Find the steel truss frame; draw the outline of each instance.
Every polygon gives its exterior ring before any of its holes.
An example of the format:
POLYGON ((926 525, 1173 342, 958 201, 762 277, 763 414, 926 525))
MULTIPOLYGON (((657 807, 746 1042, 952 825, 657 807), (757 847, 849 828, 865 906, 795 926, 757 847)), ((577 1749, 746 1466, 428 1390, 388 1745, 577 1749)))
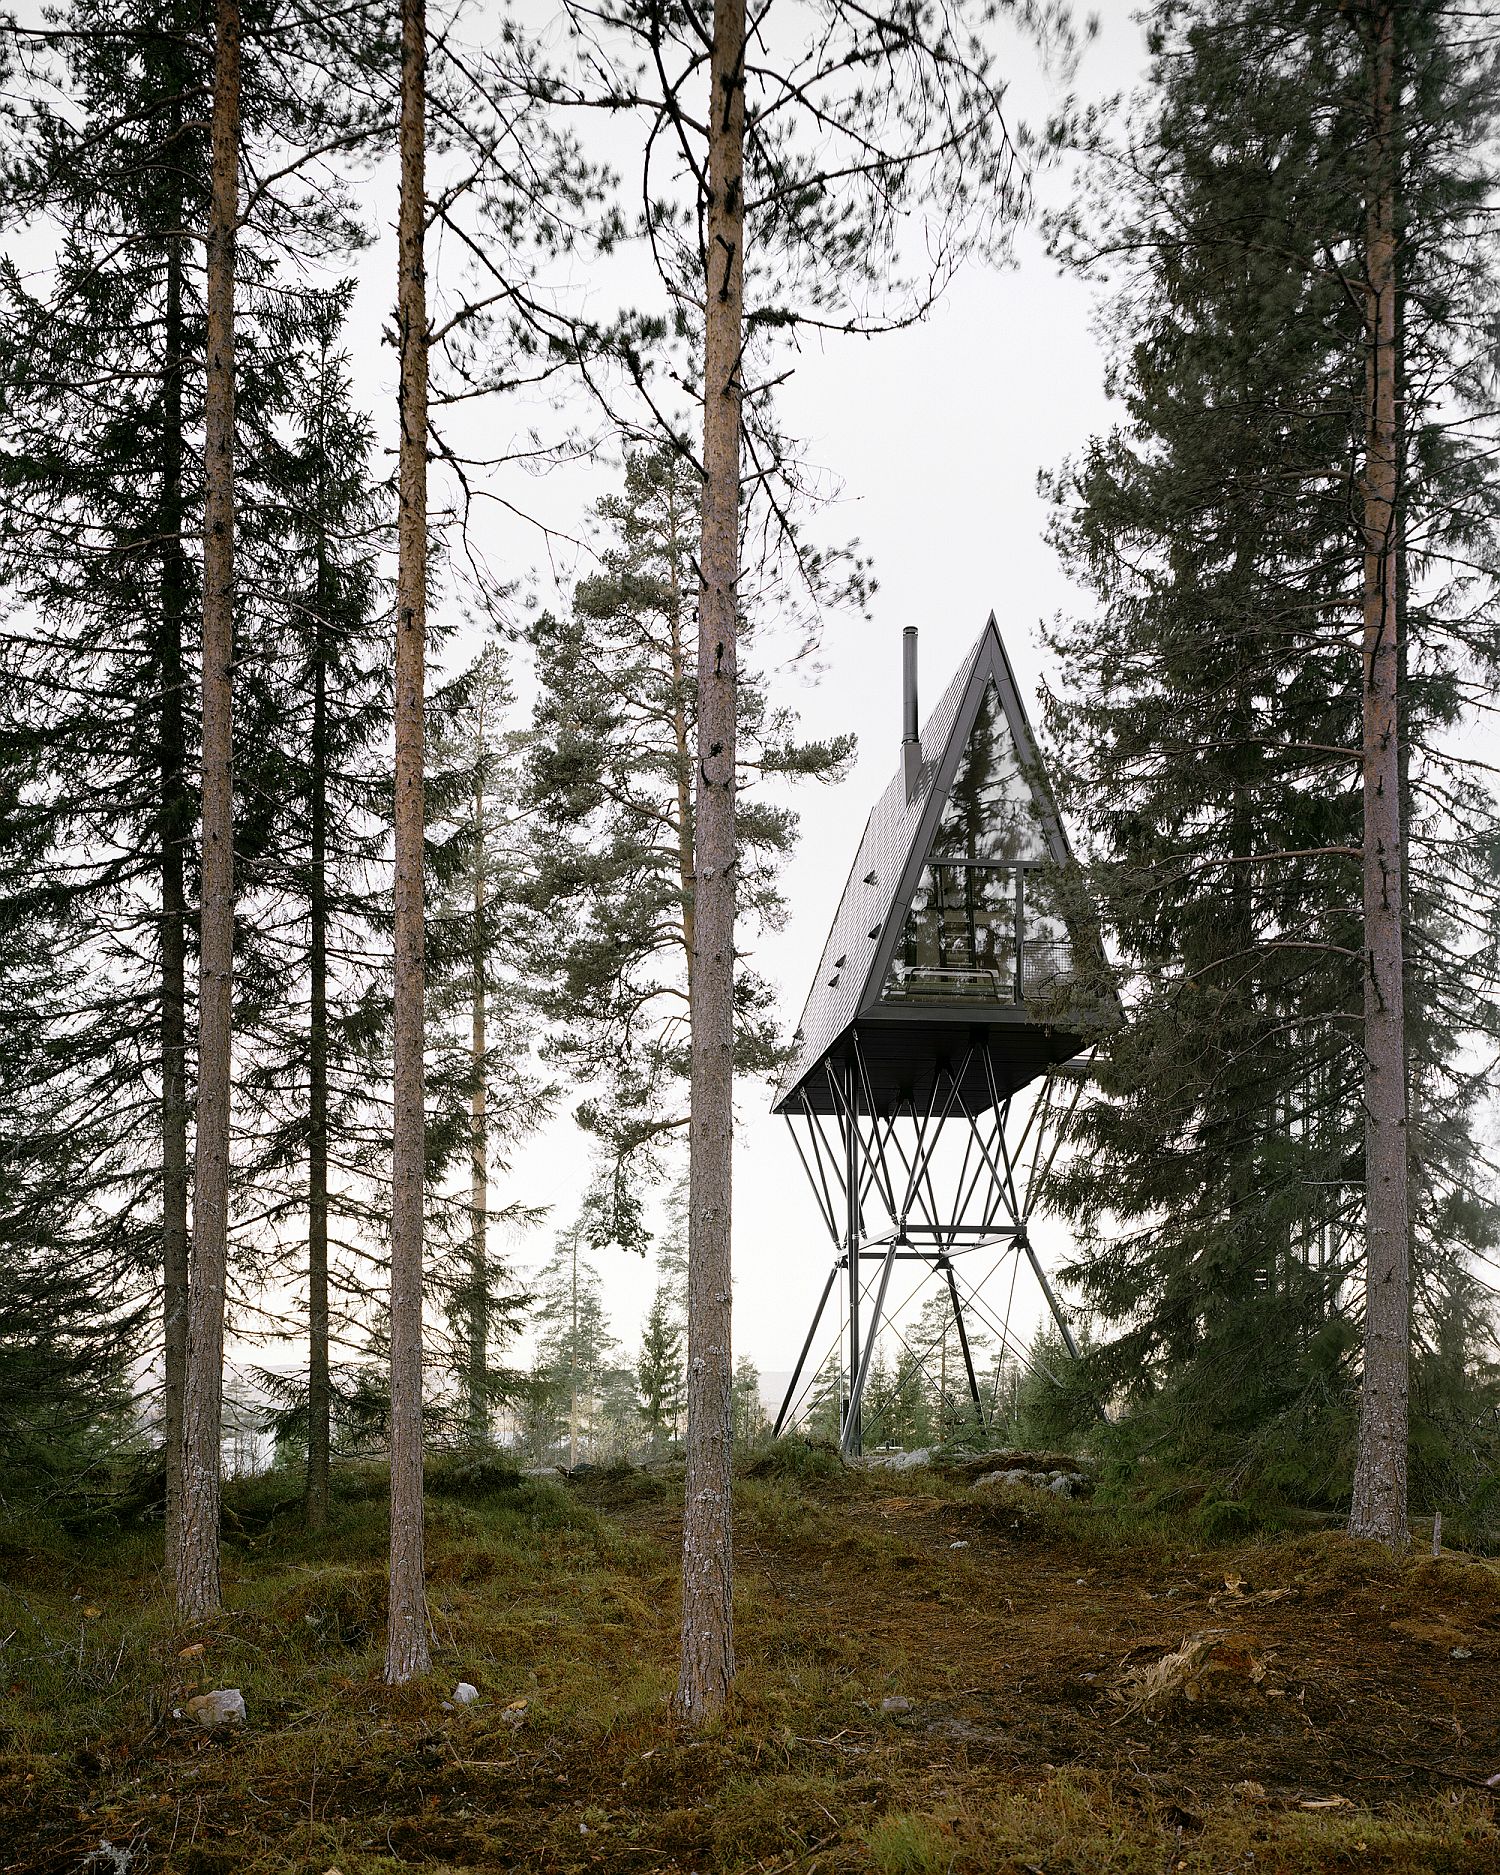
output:
POLYGON ((886 1308, 891 1275, 897 1261, 924 1265, 918 1289, 931 1273, 943 1279, 950 1299, 970 1397, 981 1422, 985 1413, 954 1258, 998 1245, 1001 1257, 967 1293, 968 1308, 1000 1332, 1002 1352, 1010 1342, 1008 1302, 1003 1324, 995 1321, 979 1294, 997 1267, 1013 1254, 1011 1296, 1021 1255, 1025 1255, 1071 1357, 1079 1352, 1068 1317, 1033 1247, 1030 1223, 1081 1099, 1087 1067, 1078 1061, 1051 1068, 1012 1128, 1013 1095, 1002 1095, 989 1040, 975 1039, 954 1069, 939 1071, 925 1109, 908 1100, 880 1113, 856 1029, 836 1057, 823 1063, 833 1112, 816 1113, 806 1090, 784 1117, 836 1253, 774 1425, 778 1436, 800 1402, 799 1389, 829 1301, 842 1273, 848 1301, 841 1326, 841 1451, 849 1457, 863 1450, 862 1403, 882 1323, 891 1327, 920 1364, 924 1359, 896 1329, 886 1308), (956 1132, 962 1137, 961 1160, 951 1183, 933 1176, 939 1146, 956 1132), (977 1065, 989 1097, 981 1108, 965 1101, 961 1087, 977 1065))

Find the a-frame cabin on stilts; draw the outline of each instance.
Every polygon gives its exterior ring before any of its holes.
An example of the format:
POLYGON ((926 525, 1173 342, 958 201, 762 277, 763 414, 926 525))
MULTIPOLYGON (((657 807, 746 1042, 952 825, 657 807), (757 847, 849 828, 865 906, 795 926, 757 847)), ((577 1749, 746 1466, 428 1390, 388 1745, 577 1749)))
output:
POLYGON ((1024 1256, 1070 1353, 1077 1353, 1072 1330, 1027 1228, 1084 1085, 1084 1058, 1118 1017, 1114 1005, 1084 1007, 1074 963, 1099 942, 993 614, 928 721, 918 732, 915 629, 904 636, 902 762, 868 819, 773 1106, 786 1116, 836 1254, 777 1420, 777 1432, 793 1421, 819 1363, 808 1364, 830 1299, 843 1276, 841 1444, 846 1455, 862 1451, 864 1396, 883 1323, 896 1331, 888 1292, 896 1263, 919 1265, 948 1288, 972 1411, 983 1419, 987 1408, 972 1357, 966 1311, 999 1333, 1002 1355, 1019 1352, 981 1294, 989 1275, 961 1282, 955 1259, 991 1251, 1013 1286, 1024 1256), (1029 1087, 1036 1097, 1013 1115, 1014 1097, 1029 1087))

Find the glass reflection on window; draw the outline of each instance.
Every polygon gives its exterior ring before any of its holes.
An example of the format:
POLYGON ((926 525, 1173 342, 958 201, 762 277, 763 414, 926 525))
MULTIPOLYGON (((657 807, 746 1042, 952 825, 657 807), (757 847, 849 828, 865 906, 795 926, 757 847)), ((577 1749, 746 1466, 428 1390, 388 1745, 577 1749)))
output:
POLYGON ((886 1001, 1015 1003, 1058 996, 1072 975, 1067 927, 1045 868, 1049 853, 1037 802, 1023 768, 994 683, 984 695, 929 850, 882 994, 886 1001))
POLYGON ((1025 880, 1025 906, 1022 955, 1022 996, 1028 998, 1043 996, 1065 984, 1072 974, 1071 951, 1069 936, 1052 879, 1045 870, 1028 870, 1025 880))
POLYGON ((898 963, 909 996, 917 993, 916 981, 938 986, 942 995, 1011 1001, 1015 993, 1016 874, 1011 869, 997 870, 965 866, 929 865, 924 872, 906 920, 898 963))
POLYGON ((908 912, 883 992, 886 1001, 1010 1003, 1045 999, 1060 992, 1072 974, 1067 929, 1040 868, 935 863, 926 866, 908 912))
POLYGON ((1008 862, 1041 862, 1048 856, 1037 806, 1022 766, 993 682, 987 688, 932 843, 929 858, 1008 862))

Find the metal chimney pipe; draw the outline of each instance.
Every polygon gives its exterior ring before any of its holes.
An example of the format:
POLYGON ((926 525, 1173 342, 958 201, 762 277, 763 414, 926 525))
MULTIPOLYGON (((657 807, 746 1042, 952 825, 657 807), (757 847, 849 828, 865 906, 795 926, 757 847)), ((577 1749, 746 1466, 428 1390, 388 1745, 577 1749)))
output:
POLYGON ((917 627, 908 625, 903 631, 902 707, 903 737, 902 748, 903 770, 908 801, 913 797, 920 774, 921 760, 918 719, 917 662, 917 627))

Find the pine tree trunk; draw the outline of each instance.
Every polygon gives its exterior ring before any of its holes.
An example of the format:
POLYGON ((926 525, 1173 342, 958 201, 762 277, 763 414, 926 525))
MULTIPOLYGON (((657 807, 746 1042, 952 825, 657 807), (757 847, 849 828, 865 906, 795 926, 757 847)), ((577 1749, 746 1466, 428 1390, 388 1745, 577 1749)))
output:
POLYGON ((471 1164, 468 1385, 469 1440, 476 1448, 489 1441, 489 1415, 487 1382, 489 1331, 487 1245, 488 1178, 486 1053, 485 913, 486 909, 484 716, 482 700, 480 706, 475 794, 474 925, 471 1000, 471 1164))
POLYGON ((1364 485, 1363 739, 1365 984, 1364 1007, 1366 1142, 1366 1313, 1360 1419, 1350 1530, 1400 1549, 1407 1545, 1407 1471, 1410 1269, 1403 959, 1401 780, 1399 721, 1402 617, 1400 608, 1396 203, 1397 178, 1395 9, 1392 0, 1369 0, 1365 13, 1371 76, 1371 182, 1367 212, 1367 424, 1364 485))
POLYGON ((577 1468, 579 1460, 578 1443, 579 1437, 578 1334, 578 1228, 575 1224, 571 1242, 571 1302, 569 1352, 570 1401, 569 1414, 569 1469, 577 1468))
POLYGON ((686 659, 683 646, 682 543, 680 537, 675 480, 669 479, 667 493, 669 548, 669 651, 672 686, 672 724, 674 740, 678 864, 681 893, 683 942, 689 981, 689 1018, 691 1022, 691 974, 695 939, 693 911, 693 853, 694 839, 691 786, 691 756, 684 693, 686 659))
POLYGON ((224 1315, 229 1193, 231 990, 234 907, 231 730, 234 573, 234 300, 239 144, 240 18, 237 0, 218 0, 211 133, 211 198, 207 250, 205 424, 206 490, 202 670, 202 842, 197 1087, 193 1217, 184 1407, 182 1525, 176 1572, 177 1612, 184 1621, 200 1621, 220 1608, 219 1539, 224 1315))
POLYGON ((310 755, 311 817, 309 902, 310 922, 309 1140, 308 1159, 308 1310, 309 1314, 308 1451, 304 1509, 307 1527, 317 1529, 327 1524, 331 1430, 330 1331, 329 1296, 327 926, 327 671, 326 642, 329 602, 324 556, 320 545, 318 575, 312 740, 310 755))
POLYGON ((422 1308, 425 1149, 424 694, 427 515, 428 332, 424 251, 426 57, 424 0, 402 0, 398 323, 400 352, 399 514, 395 675, 394 981, 393 1039, 394 1099, 390 1300, 391 1419, 389 1610, 385 1679, 401 1685, 430 1668, 426 1613, 423 1515, 422 1308))
MULTIPOLYGON (((165 1554, 167 1568, 175 1579, 182 1529, 183 1407, 187 1342, 188 1272, 187 929, 184 850, 191 829, 191 803, 187 792, 183 633, 188 603, 189 567, 183 545, 185 452, 183 428, 184 322, 182 243, 172 238, 167 250, 163 342, 164 350, 161 519, 162 563, 157 674, 160 690, 158 838, 161 901, 160 988, 163 1322, 163 1439, 166 1475, 165 1554)), ((170 148, 181 127, 174 122, 170 148)))
POLYGON ((723 1710, 733 1678, 731 1253, 733 1016, 736 833, 735 814, 736 653, 743 313, 744 0, 715 0, 711 66, 705 305, 704 445, 694 877, 694 943, 691 961, 691 1045, 688 1381, 681 1666, 674 1704, 681 1718, 699 1725, 723 1710))

